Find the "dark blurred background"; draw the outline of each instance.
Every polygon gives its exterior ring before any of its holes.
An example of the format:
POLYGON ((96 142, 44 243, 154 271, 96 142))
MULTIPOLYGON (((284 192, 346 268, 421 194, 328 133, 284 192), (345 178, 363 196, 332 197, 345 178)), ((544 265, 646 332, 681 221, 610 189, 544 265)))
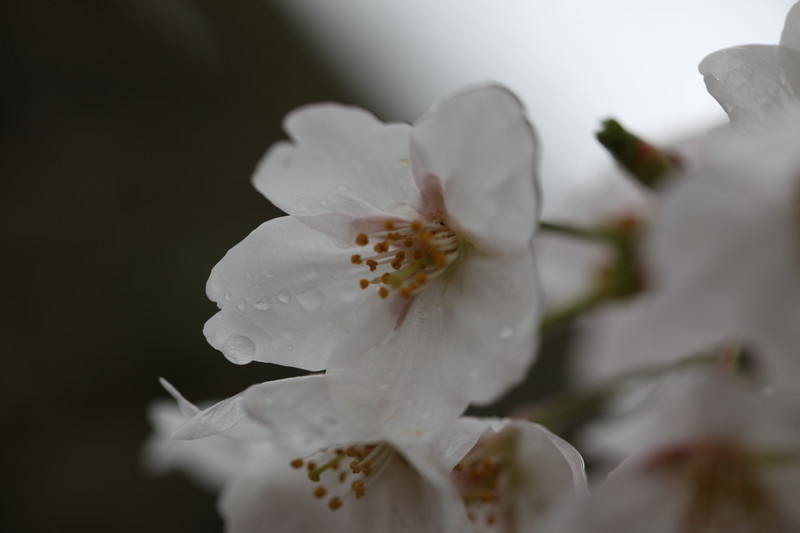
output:
POLYGON ((292 370, 258 364, 236 367, 205 343, 201 326, 216 310, 203 291, 208 272, 227 250, 277 211, 249 185, 251 170, 269 145, 282 137, 281 121, 286 112, 305 103, 326 100, 359 103, 289 27, 281 13, 262 0, 31 0, 0 3, 0 240, 4 286, 0 326, 3 350, 0 384, 4 405, 1 469, 0 530, 11 532, 222 531, 214 498, 178 474, 152 478, 140 468, 141 448, 150 428, 144 414, 147 403, 166 396, 156 379, 164 375, 192 400, 226 397, 256 382, 292 375, 292 370))

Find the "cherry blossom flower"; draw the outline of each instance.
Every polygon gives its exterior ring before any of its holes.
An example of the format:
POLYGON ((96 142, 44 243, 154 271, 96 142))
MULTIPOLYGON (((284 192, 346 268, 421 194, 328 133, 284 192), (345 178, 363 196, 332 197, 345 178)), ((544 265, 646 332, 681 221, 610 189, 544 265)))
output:
POLYGON ((540 425, 520 420, 486 420, 487 429, 475 445, 453 468, 450 478, 461 494, 475 532, 546 532, 550 526, 550 520, 567 505, 574 505, 578 497, 586 496, 587 490, 582 458, 572 446, 540 425))
POLYGON ((461 93, 439 104, 414 125, 382 123, 365 110, 333 104, 311 105, 290 113, 283 126, 292 140, 271 147, 254 176, 255 187, 290 216, 267 221, 232 249, 212 271, 206 291, 221 309, 204 327, 208 341, 235 363, 271 362, 314 371, 326 370, 332 399, 352 424, 370 427, 385 426, 394 438, 428 438, 455 419, 470 402, 487 403, 522 379, 533 358, 539 308, 537 283, 531 245, 538 209, 536 171, 538 152, 535 136, 518 100, 504 88, 488 86, 461 93))
POLYGON ((269 382, 254 386, 242 394, 221 402, 186 419, 172 435, 190 445, 216 439, 229 440, 234 433, 237 444, 244 446, 268 445, 270 454, 259 454, 261 464, 255 465, 228 485, 221 500, 221 508, 228 522, 243 525, 235 531, 249 532, 268 531, 278 523, 301 523, 312 530, 328 527, 328 517, 336 524, 343 520, 342 531, 463 531, 470 527, 462 501, 450 482, 447 474, 476 442, 486 426, 473 419, 462 418, 446 429, 438 439, 410 445, 395 443, 376 433, 362 433, 342 419, 331 401, 326 376, 316 375, 269 382), (241 440, 241 428, 245 420, 260 424, 265 433, 251 432, 241 440), (286 492, 274 503, 271 495, 286 492))
MULTIPOLYGON (((461 417, 431 442, 396 443, 376 433, 361 433, 340 416, 332 402, 325 376, 316 375, 269 382, 253 386, 242 394, 193 415, 176 430, 173 437, 193 443, 222 437, 240 429, 244 418, 259 422, 270 432, 266 441, 287 458, 279 471, 286 471, 287 464, 297 471, 291 488, 301 479, 305 485, 304 500, 314 499, 314 508, 354 515, 360 531, 545 531, 553 512, 587 492, 582 459, 575 449, 543 427, 529 422, 461 417)), ((270 513, 287 511, 283 509, 270 511, 258 494, 263 490, 279 490, 268 479, 270 466, 249 475, 255 489, 237 488, 237 500, 252 503, 236 504, 246 508, 260 508, 266 522, 270 513)), ((252 432, 243 443, 263 443, 265 438, 252 432)))
POLYGON ((782 126, 751 141, 736 135, 720 135, 710 143, 704 161, 685 174, 675 188, 667 193, 644 241, 644 262, 651 288, 635 300, 608 310, 604 322, 585 340, 587 369, 597 377, 606 377, 645 366, 732 346, 753 354, 765 380, 780 385, 783 393, 792 393, 796 388, 790 381, 800 370, 796 349, 800 341, 800 241, 800 167, 800 131, 782 126))
POLYGON ((796 498, 800 485, 800 462, 796 451, 800 435, 780 405, 729 376, 701 373, 696 375, 692 387, 676 389, 649 413, 653 422, 635 439, 640 451, 624 462, 567 520, 561 531, 600 532, 712 533, 773 531, 778 533, 797 531, 800 521, 796 498))
POLYGON ((788 13, 779 45, 744 45, 718 51, 705 58, 699 66, 708 90, 730 116, 732 123, 743 130, 756 132, 775 120, 797 120, 800 116, 800 22, 800 4, 795 4, 788 13))

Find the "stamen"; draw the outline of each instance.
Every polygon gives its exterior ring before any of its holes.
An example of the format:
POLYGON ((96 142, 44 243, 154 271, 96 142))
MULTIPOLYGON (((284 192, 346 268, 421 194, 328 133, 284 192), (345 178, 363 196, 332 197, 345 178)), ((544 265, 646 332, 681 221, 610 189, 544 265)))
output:
POLYGON ((313 496, 318 499, 328 499, 328 507, 332 510, 338 510, 347 499, 354 496, 357 501, 363 497, 371 483, 375 482, 396 456, 394 451, 387 443, 369 443, 337 448, 333 452, 323 449, 312 455, 316 460, 304 459, 293 460, 290 464, 298 469, 304 465, 309 469, 308 478, 317 484, 312 492, 313 496), (336 470, 342 461, 346 461, 347 469, 328 475, 325 472, 336 470), (346 480, 353 475, 349 482, 346 480))
POLYGON ((329 501, 328 505, 330 509, 335 511, 335 510, 339 509, 342 505, 342 503, 341 499, 337 496, 338 497, 334 497, 329 501))
POLYGON ((380 298, 388 298, 392 291, 397 291, 402 298, 409 299, 434 278, 442 276, 446 281, 450 281, 458 263, 471 249, 471 244, 448 227, 446 215, 440 214, 431 221, 417 220, 410 221, 384 220, 382 226, 386 229, 367 234, 361 233, 356 236, 356 244, 363 246, 370 242, 374 243, 372 249, 376 254, 366 257, 356 253, 351 258, 351 263, 360 265, 365 264, 372 273, 381 270, 375 279, 359 279, 360 288, 365 289, 371 284, 384 285, 377 290, 380 298))

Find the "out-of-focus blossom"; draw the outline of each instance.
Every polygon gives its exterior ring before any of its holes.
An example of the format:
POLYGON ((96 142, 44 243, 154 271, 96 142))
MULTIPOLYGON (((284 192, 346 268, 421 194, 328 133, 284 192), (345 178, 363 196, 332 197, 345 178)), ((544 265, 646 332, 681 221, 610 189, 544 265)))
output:
POLYGON ((800 207, 800 129, 781 127, 757 140, 747 140, 735 135, 721 135, 710 144, 704 161, 687 172, 665 196, 644 243, 644 263, 651 289, 635 300, 610 310, 594 334, 586 337, 586 366, 596 377, 605 377, 640 367, 732 346, 754 355, 767 380, 782 385, 783 392, 790 393, 797 388, 785 376, 796 376, 800 365, 796 348, 800 343, 800 207))
POLYGON ((800 117, 800 6, 796 3, 788 13, 779 45, 744 45, 718 51, 705 58, 699 66, 708 90, 728 114, 733 124, 746 131, 757 132, 775 120, 797 121, 800 117))
POLYGON ((521 379, 533 359, 540 307, 531 242, 539 211, 536 172, 538 153, 535 136, 518 100, 504 88, 489 86, 464 92, 442 102, 413 125, 383 123, 364 110, 338 105, 311 105, 292 112, 283 124, 292 140, 272 147, 254 175, 255 187, 290 216, 268 221, 231 250, 213 270, 206 291, 222 310, 205 325, 207 340, 235 363, 270 362, 312 370, 326 370, 332 399, 351 424, 367 429, 383 427, 396 439, 428 438, 454 421, 470 402, 488 403, 521 379))
POLYGON ((800 434, 779 404, 736 381, 729 375, 698 373, 690 386, 675 389, 649 412, 654 423, 645 428, 635 439, 639 449, 636 455, 627 460, 565 521, 569 523, 560 530, 567 532, 603 533, 650 532, 665 533, 794 532, 800 527, 800 515, 796 500, 800 485, 800 457, 797 453, 800 434))

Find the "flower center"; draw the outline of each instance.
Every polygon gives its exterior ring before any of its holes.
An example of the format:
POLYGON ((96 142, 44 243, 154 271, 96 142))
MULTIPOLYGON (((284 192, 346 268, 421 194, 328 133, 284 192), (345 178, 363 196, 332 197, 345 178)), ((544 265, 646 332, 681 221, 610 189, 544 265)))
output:
POLYGON ((367 256, 356 254, 351 257, 351 263, 359 265, 365 264, 371 272, 377 272, 376 276, 370 279, 366 278, 360 280, 361 289, 366 289, 371 285, 377 285, 379 295, 386 299, 392 291, 396 291, 403 298, 408 299, 434 278, 441 276, 450 281, 461 259, 471 251, 472 245, 462 236, 453 231, 445 222, 444 217, 440 216, 431 221, 416 220, 410 221, 385 220, 383 224, 384 229, 369 234, 361 233, 356 237, 355 243, 364 247, 372 244, 373 255, 367 256))
POLYGON ((688 505, 683 519, 686 532, 715 531, 751 531, 764 531, 773 530, 770 526, 775 518, 774 509, 768 492, 759 479, 759 461, 757 456, 735 443, 724 441, 702 441, 668 449, 652 459, 647 465, 669 476, 677 476, 688 488, 688 505))
POLYGON ((481 438, 475 446, 453 470, 451 474, 451 481, 461 495, 467 510, 468 518, 478 526, 494 526, 501 522, 512 504, 512 494, 522 481, 522 474, 515 461, 516 433, 512 431, 504 431, 499 434, 481 438))
POLYGON ((309 480, 316 484, 312 494, 318 499, 327 499, 329 509, 338 510, 347 499, 354 496, 357 500, 364 496, 368 487, 375 482, 396 456, 394 449, 385 442, 349 445, 345 448, 323 449, 306 458, 297 458, 289 463, 295 469, 307 468, 309 480))

